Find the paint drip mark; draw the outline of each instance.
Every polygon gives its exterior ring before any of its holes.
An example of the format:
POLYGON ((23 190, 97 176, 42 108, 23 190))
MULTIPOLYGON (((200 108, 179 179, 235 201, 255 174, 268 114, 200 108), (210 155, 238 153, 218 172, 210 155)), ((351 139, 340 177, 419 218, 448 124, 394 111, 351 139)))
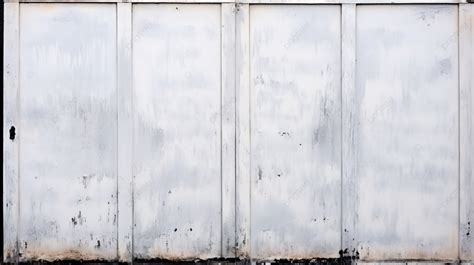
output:
POLYGON ((467 229, 467 231, 466 236, 469 237, 470 235, 471 229, 471 225, 470 227, 471 223, 470 222, 466 223, 468 224, 467 229))
POLYGON ((82 214, 80 210, 77 217, 73 217, 72 216, 71 221, 75 227, 78 224, 82 225, 85 220, 82 216, 82 214))

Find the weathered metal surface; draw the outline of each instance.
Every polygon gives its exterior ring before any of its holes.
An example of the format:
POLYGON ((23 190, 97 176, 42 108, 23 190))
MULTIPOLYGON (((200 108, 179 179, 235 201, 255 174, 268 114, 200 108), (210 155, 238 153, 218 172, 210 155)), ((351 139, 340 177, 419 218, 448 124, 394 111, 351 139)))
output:
POLYGON ((20 9, 20 56, 19 131, 20 138, 19 161, 20 211, 19 215, 18 242, 22 260, 87 259, 115 259, 117 246, 117 133, 116 54, 116 5, 84 4, 21 4, 20 9))
POLYGON ((18 255, 17 235, 19 206, 18 195, 19 190, 18 179, 19 172, 18 169, 18 123, 19 119, 18 115, 19 69, 18 59, 19 55, 19 5, 14 3, 6 3, 4 6, 4 64, 3 101, 4 99, 3 128, 3 206, 3 261, 10 262, 16 262, 18 255))
POLYGON ((235 213, 236 221, 236 256, 240 258, 250 258, 250 112, 249 99, 250 93, 249 48, 249 5, 236 5, 236 56, 235 60, 236 68, 236 83, 235 87, 236 91, 236 151, 236 209, 235 213))
POLYGON ((322 6, 256 5, 250 7, 250 71, 251 181, 251 249, 252 257, 259 259, 318 257, 338 257, 340 248, 341 193, 340 112, 340 6, 322 6))
POLYGON ((458 88, 458 11, 456 5, 416 5, 382 6, 357 6, 356 49, 355 105, 351 115, 355 117, 351 126, 355 140, 351 150, 355 155, 356 200, 355 213, 356 235, 361 260, 419 259, 456 260, 458 256, 459 143, 458 88))
POLYGON ((153 258, 174 259, 187 259, 219 257, 221 252, 221 102, 220 21, 221 9, 218 5, 152 4, 150 5, 133 5, 133 39, 134 144, 134 257, 141 259, 153 258))
POLYGON ((460 241, 460 258, 463 260, 470 260, 474 261, 474 113, 474 30, 474 4, 459 5, 459 34, 460 84, 460 225, 459 229, 460 241))
MULTIPOLYGON (((221 257, 297 263, 346 263, 359 256, 364 261, 424 260, 467 261, 474 260, 473 218, 473 83, 474 5, 356 5, 350 0, 341 5, 164 4, 5 3, 4 116, 4 262, 40 260, 104 260, 168 262, 212 258, 213 263, 235 261, 214 259, 221 257)), ((325 0, 304 0, 309 3, 321 3, 325 0)))
POLYGON ((356 165, 355 154, 352 152, 355 142, 353 135, 353 124, 355 118, 351 111, 357 108, 357 102, 354 100, 355 96, 355 75, 356 51, 356 5, 342 5, 341 34, 341 52, 342 58, 341 91, 341 141, 342 177, 341 181, 342 201, 342 205, 341 209, 342 213, 341 228, 342 232, 341 243, 341 248, 344 256, 358 257, 357 243, 355 236, 355 224, 356 189, 354 188, 356 183, 356 176, 354 170, 356 165))
POLYGON ((118 137, 117 156, 118 165, 117 166, 117 197, 118 201, 117 236, 118 243, 117 252, 118 260, 122 262, 128 262, 132 261, 133 243, 133 177, 133 134, 132 119, 133 115, 132 71, 132 48, 131 44, 132 32, 132 7, 130 3, 119 3, 117 6, 117 102, 117 137, 118 137))
POLYGON ((221 95, 221 178, 221 189, 222 199, 221 206, 222 210, 221 215, 222 224, 221 237, 221 257, 226 258, 235 258, 236 228, 236 180, 235 176, 236 172, 236 99, 235 81, 236 83, 235 52, 235 15, 236 9, 234 4, 225 3, 221 5, 221 95))
POLYGON ((447 4, 472 3, 472 0, 182 0, 178 1, 174 0, 163 0, 159 1, 153 0, 3 0, 4 3, 34 3, 38 2, 47 3, 53 3, 57 2, 66 3, 216 3, 253 4, 430 4, 434 3, 441 4, 447 4))
MULTIPOLYGON (((394 261, 390 261, 368 262, 364 262, 358 261, 354 264, 361 265, 399 265, 403 264, 408 265, 426 265, 453 264, 457 264, 457 262, 445 262, 445 263, 438 261, 408 261, 404 262, 394 261)), ((472 263, 466 262, 461 262, 463 263, 458 263, 461 264, 468 265, 472 265, 472 263)))

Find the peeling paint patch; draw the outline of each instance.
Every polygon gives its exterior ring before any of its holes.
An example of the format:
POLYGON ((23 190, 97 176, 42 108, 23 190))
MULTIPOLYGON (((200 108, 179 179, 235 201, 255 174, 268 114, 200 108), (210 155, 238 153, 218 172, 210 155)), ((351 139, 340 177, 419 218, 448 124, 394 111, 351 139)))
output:
POLYGON ((16 131, 15 127, 14 126, 11 126, 10 130, 9 128, 9 139, 13 141, 15 138, 16 134, 15 130, 16 131))

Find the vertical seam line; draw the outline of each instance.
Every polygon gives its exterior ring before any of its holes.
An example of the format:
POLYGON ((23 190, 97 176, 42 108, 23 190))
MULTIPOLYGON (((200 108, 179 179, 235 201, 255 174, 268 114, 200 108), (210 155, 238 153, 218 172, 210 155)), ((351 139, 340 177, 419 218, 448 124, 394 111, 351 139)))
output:
POLYGON ((342 55, 343 51, 343 36, 344 26, 345 18, 344 20, 345 11, 342 4, 340 6, 340 51, 339 55, 340 71, 340 124, 340 173, 341 180, 340 189, 340 248, 341 254, 340 252, 341 259, 343 256, 343 250, 344 246, 343 239, 344 238, 343 231, 344 224, 343 219, 343 209, 344 205, 343 194, 344 183, 343 164, 343 90, 344 86, 343 82, 344 80, 343 76, 344 74, 343 59, 342 55))
POLYGON ((128 69, 129 75, 129 80, 127 86, 129 87, 129 91, 131 100, 130 111, 131 109, 130 119, 131 117, 131 133, 132 137, 131 142, 131 173, 131 197, 132 195, 131 202, 132 221, 131 228, 131 251, 130 256, 131 264, 134 265, 134 254, 135 248, 134 241, 135 219, 135 174, 134 170, 135 154, 135 130, 134 126, 135 121, 134 98, 133 73, 134 66, 133 47, 134 42, 133 33, 133 5, 131 2, 129 8, 129 17, 130 35, 128 39, 130 48, 130 68, 128 69))
POLYGON ((233 113, 234 119, 234 211, 233 209, 234 215, 234 244, 233 251, 234 257, 237 257, 237 197, 237 54, 237 48, 236 50, 237 44, 237 16, 238 8, 236 3, 234 3, 233 16, 234 23, 233 28, 234 32, 233 45, 234 46, 233 53, 233 79, 234 88, 233 86, 234 96, 234 115, 233 113))
POLYGON ((220 188, 220 193, 221 215, 221 238, 220 251, 222 257, 224 253, 224 185, 223 162, 223 101, 223 77, 222 79, 224 63, 222 63, 223 57, 222 55, 223 51, 223 32, 224 34, 223 25, 222 14, 224 11, 224 6, 221 2, 220 7, 220 21, 219 25, 220 37, 220 86, 220 106, 219 104, 220 110, 220 179, 221 183, 220 188))
POLYGON ((20 238, 19 233, 20 235, 20 211, 21 213, 20 206, 21 197, 20 192, 20 179, 21 171, 20 167, 21 163, 20 154, 21 132, 21 123, 20 116, 21 112, 20 103, 21 103, 20 96, 21 95, 20 90, 20 76, 21 50, 20 46, 21 40, 20 19, 21 11, 19 2, 17 5, 18 15, 16 19, 17 21, 17 47, 17 75, 16 80, 17 78, 16 100, 17 106, 16 105, 17 117, 17 125, 18 129, 17 136, 18 140, 17 153, 17 210, 17 227, 18 227, 16 235, 16 246, 17 252, 16 263, 20 262, 20 246, 19 242, 20 238))
POLYGON ((251 84, 251 35, 250 31, 251 25, 251 6, 249 3, 248 8, 248 23, 246 33, 247 37, 246 39, 248 47, 247 59, 248 61, 248 78, 247 82, 248 100, 248 124, 249 128, 248 133, 248 171, 249 193, 249 230, 248 249, 250 264, 252 261, 252 199, 252 173, 251 175, 252 169, 252 157, 251 153, 252 149, 251 139, 252 133, 252 107, 251 109, 252 104, 252 100, 251 93, 252 95, 251 84))
POLYGON ((120 134, 119 115, 121 105, 120 102, 120 91, 118 78, 119 66, 119 49, 118 51, 119 43, 118 31, 119 15, 118 16, 119 8, 119 3, 116 3, 115 6, 116 11, 115 14, 115 36, 116 44, 115 42, 116 56, 116 66, 115 77, 116 99, 116 127, 117 131, 116 138, 116 171, 117 169, 116 176, 116 206, 117 220, 116 227, 117 233, 116 231, 117 241, 116 247, 117 257, 117 261, 120 261, 119 245, 120 239, 119 224, 120 220, 119 191, 119 180, 120 176, 119 163, 119 136, 120 134))

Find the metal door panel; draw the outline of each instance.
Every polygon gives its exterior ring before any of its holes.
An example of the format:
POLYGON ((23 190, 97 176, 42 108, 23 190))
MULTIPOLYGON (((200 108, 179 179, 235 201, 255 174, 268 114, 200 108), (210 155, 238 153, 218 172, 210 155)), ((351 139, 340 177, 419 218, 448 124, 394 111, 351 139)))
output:
POLYGON ((250 83, 251 199, 251 254, 254 259, 337 257, 340 249, 340 219, 341 215, 340 194, 341 183, 340 122, 340 6, 273 5, 250 5, 250 83))
POLYGON ((19 154, 20 182, 19 233, 19 245, 22 260, 53 259, 112 259, 116 258, 117 236, 116 178, 117 144, 116 100, 115 5, 92 4, 20 4, 20 75, 19 112, 20 120, 18 136, 21 140, 19 154))
POLYGON ((146 4, 133 6, 133 64, 134 122, 134 216, 135 220, 134 233, 134 257, 139 258, 189 259, 216 257, 220 255, 221 225, 221 156, 220 53, 220 5, 146 4))
POLYGON ((356 207, 356 236, 360 243, 359 250, 362 259, 371 260, 412 259, 456 259, 458 252, 458 183, 459 179, 458 166, 459 153, 458 142, 459 125, 458 120, 458 19, 457 5, 405 5, 383 6, 372 5, 357 7, 356 80, 355 94, 356 106, 354 129, 355 133, 356 181, 357 200, 356 207))

